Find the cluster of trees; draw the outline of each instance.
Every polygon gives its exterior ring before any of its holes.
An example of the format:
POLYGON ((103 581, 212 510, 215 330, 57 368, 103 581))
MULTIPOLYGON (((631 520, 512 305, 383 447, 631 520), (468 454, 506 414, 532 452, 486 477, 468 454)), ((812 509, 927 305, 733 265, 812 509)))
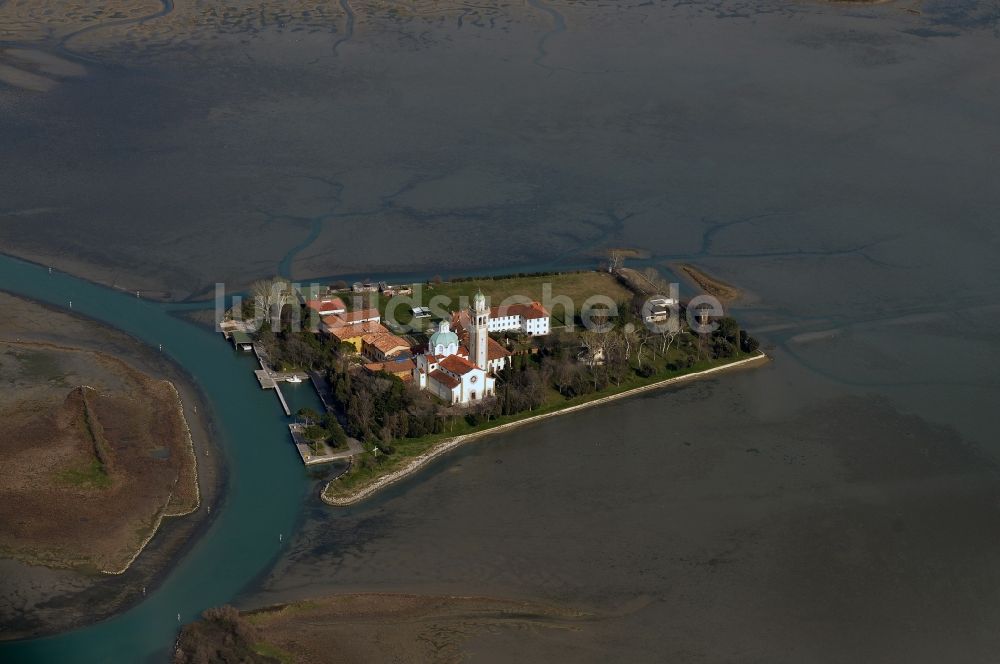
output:
POLYGON ((253 282, 249 287, 247 297, 242 299, 240 313, 244 320, 255 319, 259 313, 261 319, 276 327, 278 326, 278 320, 287 306, 296 304, 297 300, 291 284, 288 280, 281 277, 275 277, 271 279, 264 279, 253 282))
POLYGON ((172 660, 174 664, 238 663, 243 664, 277 664, 279 659, 259 654, 256 647, 262 636, 261 630, 236 609, 227 605, 206 610, 202 615, 202 619, 183 627, 176 643, 172 660))
POLYGON ((351 371, 349 362, 341 357, 328 368, 327 375, 336 408, 345 413, 347 434, 360 440, 377 445, 385 453, 393 453, 391 442, 396 439, 418 437, 447 430, 455 416, 453 409, 441 405, 396 377, 385 373, 373 374, 362 371, 351 371))
POLYGON ((499 377, 496 397, 468 409, 449 406, 391 375, 366 373, 354 364, 347 349, 326 337, 286 326, 276 334, 266 322, 257 339, 269 353, 274 367, 306 367, 326 372, 336 411, 342 415, 340 423, 334 414, 301 413, 309 422, 306 437, 341 446, 348 435, 378 447, 382 453, 392 454, 394 441, 450 431, 462 418, 474 426, 503 416, 534 410, 545 403, 553 389, 567 399, 622 385, 636 375, 647 378, 659 373, 685 370, 704 360, 731 358, 757 350, 758 344, 731 318, 720 318, 713 333, 696 334, 682 324, 674 329, 651 331, 642 323, 640 298, 624 305, 609 332, 556 333, 531 343, 541 343, 537 355, 518 355, 499 377))
MULTIPOLYGON (((306 426, 302 433, 306 438, 315 443, 320 444, 324 442, 332 447, 339 447, 345 444, 348 436, 334 413, 326 413, 321 415, 311 408, 302 408, 297 413, 298 417, 303 420, 306 426)), ((314 445, 314 451, 322 448, 318 445, 314 445)))
POLYGON ((304 330, 294 331, 287 327, 276 334, 267 323, 257 332, 257 340, 267 353, 272 366, 279 369, 301 368, 322 370, 335 362, 343 353, 339 344, 331 338, 304 330))

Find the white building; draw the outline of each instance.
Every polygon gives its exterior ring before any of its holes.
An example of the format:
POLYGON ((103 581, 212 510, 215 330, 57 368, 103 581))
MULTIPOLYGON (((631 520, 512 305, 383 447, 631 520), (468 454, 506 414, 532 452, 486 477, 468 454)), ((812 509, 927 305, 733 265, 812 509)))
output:
POLYGON ((542 336, 550 333, 550 314, 539 302, 533 302, 529 304, 520 303, 496 306, 491 309, 489 321, 489 332, 497 332, 515 330, 530 336, 542 336))
POLYGON ((648 323, 659 323, 669 320, 671 316, 678 314, 678 301, 673 298, 660 297, 649 300, 643 307, 644 321, 648 323))
POLYGON ((459 336, 446 320, 439 323, 437 331, 430 336, 426 352, 415 357, 416 366, 413 370, 413 382, 420 389, 429 391, 450 404, 468 405, 495 395, 495 377, 491 374, 506 366, 510 354, 489 336, 490 311, 482 293, 477 293, 468 312, 463 312, 459 319, 467 322, 462 329, 468 348, 463 347, 459 336))

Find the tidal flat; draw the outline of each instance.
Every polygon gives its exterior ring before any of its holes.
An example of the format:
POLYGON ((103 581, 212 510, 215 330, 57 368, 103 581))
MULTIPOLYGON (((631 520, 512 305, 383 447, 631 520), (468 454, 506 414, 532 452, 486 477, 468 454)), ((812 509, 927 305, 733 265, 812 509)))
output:
POLYGON ((991 113, 996 104, 994 17, 975 3, 927 3, 919 17, 895 3, 873 7, 788 2, 667 4, 585 2, 473 7, 447 3, 356 3, 314 10, 309 3, 260 3, 228 10, 179 1, 164 15, 158 3, 134 3, 121 19, 81 11, 59 20, 40 3, 5 3, 5 44, 83 61, 87 76, 61 78, 48 93, 1 87, 4 201, 0 215, 0 240, 5 251, 105 283, 167 299, 209 296, 217 280, 238 287, 259 276, 280 272, 297 279, 339 274, 409 272, 444 273, 571 261, 607 244, 643 247, 662 260, 720 260, 735 265, 813 257, 877 267, 898 249, 911 257, 904 265, 935 263, 943 253, 962 251, 964 269, 987 268, 982 252, 965 251, 960 240, 985 229, 981 211, 996 206, 991 113), (942 219, 967 230, 931 242, 942 219), (967 214, 954 215, 950 200, 959 200, 967 214))
MULTIPOLYGON (((492 661, 607 661, 608 652, 625 661, 914 661, 988 661, 995 644, 989 625, 1000 616, 1000 513, 1000 475, 994 460, 950 430, 897 411, 886 399, 841 394, 801 398, 796 390, 824 387, 808 379, 789 384, 788 358, 779 353, 768 366, 651 394, 539 424, 502 439, 486 440, 462 449, 371 503, 335 513, 314 507, 296 540, 256 591, 249 591, 235 603, 246 608, 360 592, 482 596, 569 606, 600 617, 555 630, 529 628, 513 639, 504 630, 475 630, 451 644, 454 656, 492 661)), ((361 642, 393 627, 393 616, 354 625, 354 638, 361 642)))
POLYGON ((359 3, 307 18, 293 2, 286 13, 205 14, 186 1, 158 19, 85 32, 64 42, 37 30, 2 35, 5 46, 81 54, 87 76, 63 78, 46 93, 0 86, 1 250, 97 281, 174 300, 209 296, 216 280, 235 285, 276 272, 297 278, 398 273, 451 274, 574 263, 607 245, 648 249, 642 264, 694 263, 750 296, 734 309, 775 360, 764 369, 649 396, 461 449, 373 502, 333 514, 315 499, 282 557, 233 600, 244 609, 324 595, 377 592, 516 598, 603 610, 634 609, 589 630, 535 634, 514 641, 478 634, 463 645, 502 659, 561 656, 604 662, 609 651, 635 661, 991 661, 996 655, 1000 589, 996 418, 1000 273, 996 270, 1000 93, 998 15, 989 4, 930 1, 915 6, 791 2, 619 3, 573 2, 472 7, 359 3))
POLYGON ((0 596, 0 627, 6 639, 56 631, 96 620, 137 601, 158 582, 206 520, 205 509, 199 510, 203 492, 210 501, 217 497, 220 471, 213 457, 204 453, 210 443, 208 411, 191 381, 167 361, 125 335, 99 324, 0 292, 0 303, 7 315, 0 322, 0 380, 5 385, 0 404, 5 419, 0 429, 4 474, 0 487, 4 504, 0 517, 3 524, 0 596), (197 464, 190 440, 197 440, 197 464))

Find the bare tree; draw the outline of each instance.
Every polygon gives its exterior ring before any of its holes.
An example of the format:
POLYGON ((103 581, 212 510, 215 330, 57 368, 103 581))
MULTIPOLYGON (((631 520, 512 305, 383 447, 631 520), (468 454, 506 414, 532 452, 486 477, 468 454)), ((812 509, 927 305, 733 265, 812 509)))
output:
POLYGON ((606 354, 606 347, 609 335, 608 333, 591 330, 586 330, 580 334, 580 338, 582 345, 586 348, 589 361, 592 366, 603 360, 606 354))
POLYGON ((265 279, 256 281, 251 285, 250 290, 253 299, 258 320, 262 321, 268 319, 272 322, 272 328, 280 326, 280 315, 284 306, 294 301, 294 294, 288 281, 280 277, 276 277, 272 279, 265 279))
POLYGON ((638 331, 630 323, 621 331, 621 341, 624 345, 625 360, 630 362, 631 356, 631 351, 634 346, 638 345, 640 340, 638 331))
POLYGON ((681 333, 681 329, 679 325, 672 325, 660 330, 660 354, 665 357, 670 348, 680 334, 681 333))
MULTIPOLYGON (((637 352, 636 354, 638 367, 642 368, 643 348, 652 341, 652 334, 646 327, 642 327, 636 332, 637 342, 637 352)), ((654 357, 656 351, 655 346, 653 347, 654 357)))
POLYGON ((619 249, 612 248, 608 250, 608 269, 609 273, 614 273, 624 265, 624 253, 619 249))
MULTIPOLYGON (((612 332, 607 335, 605 371, 609 379, 614 381, 619 386, 628 373, 629 365, 628 363, 626 335, 618 332, 612 332)), ((597 388, 595 379, 595 389, 597 388)))
POLYGON ((575 380, 578 370, 577 366, 568 358, 562 358, 555 364, 553 374, 553 380, 560 393, 565 396, 566 388, 572 386, 575 380))

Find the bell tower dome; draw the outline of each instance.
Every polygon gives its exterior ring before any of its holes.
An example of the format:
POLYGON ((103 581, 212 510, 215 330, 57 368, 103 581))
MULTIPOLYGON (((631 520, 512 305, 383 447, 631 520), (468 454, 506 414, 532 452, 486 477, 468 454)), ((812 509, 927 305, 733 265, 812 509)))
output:
POLYGON ((488 370, 488 345, 489 339, 488 332, 490 313, 485 296, 478 289, 469 310, 469 315, 471 326, 469 338, 470 348, 470 359, 476 366, 484 371, 488 370))

